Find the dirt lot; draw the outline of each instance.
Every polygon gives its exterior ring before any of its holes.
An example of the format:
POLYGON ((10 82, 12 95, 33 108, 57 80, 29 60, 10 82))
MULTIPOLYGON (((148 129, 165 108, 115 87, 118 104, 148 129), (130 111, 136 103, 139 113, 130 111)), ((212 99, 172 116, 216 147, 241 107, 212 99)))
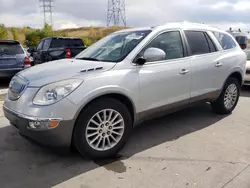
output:
POLYGON ((0 110, 0 178, 1 188, 34 187, 43 187, 96 188, 128 188, 132 187, 139 188, 174 188, 172 187, 189 188, 195 187, 202 188, 250 188, 250 142, 250 88, 243 92, 236 110, 230 116, 219 116, 211 113, 210 106, 206 104, 195 107, 155 120, 150 121, 136 128, 129 142, 117 158, 103 161, 91 161, 83 158, 77 154, 60 154, 42 147, 35 145, 21 137, 15 129, 11 127, 0 110))

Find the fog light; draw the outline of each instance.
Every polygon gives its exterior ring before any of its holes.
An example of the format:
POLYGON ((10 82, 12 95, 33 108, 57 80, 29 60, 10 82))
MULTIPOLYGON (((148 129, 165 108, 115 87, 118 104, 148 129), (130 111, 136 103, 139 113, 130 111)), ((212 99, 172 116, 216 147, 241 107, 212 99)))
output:
POLYGON ((58 126, 60 121, 58 120, 49 120, 47 121, 30 121, 29 124, 29 128, 34 129, 40 130, 44 130, 54 128, 58 126))

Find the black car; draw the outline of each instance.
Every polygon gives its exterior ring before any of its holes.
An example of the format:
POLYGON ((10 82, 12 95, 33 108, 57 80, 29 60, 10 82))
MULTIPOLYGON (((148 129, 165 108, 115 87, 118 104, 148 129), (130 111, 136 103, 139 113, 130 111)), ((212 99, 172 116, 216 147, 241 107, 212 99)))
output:
POLYGON ((83 42, 82 39, 78 38, 60 37, 48 37, 50 38, 45 38, 41 40, 39 44, 36 49, 31 50, 30 48, 29 52, 32 56, 33 58, 34 64, 39 64, 55 60, 67 58, 71 58, 75 56, 86 48, 86 47, 83 42))

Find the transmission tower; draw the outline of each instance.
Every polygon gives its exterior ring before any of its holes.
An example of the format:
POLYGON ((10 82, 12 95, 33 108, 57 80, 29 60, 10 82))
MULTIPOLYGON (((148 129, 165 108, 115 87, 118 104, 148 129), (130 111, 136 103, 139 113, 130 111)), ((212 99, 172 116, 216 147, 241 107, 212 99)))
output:
POLYGON ((108 0, 108 4, 107 19, 107 26, 113 25, 118 26, 126 26, 126 17, 125 4, 125 0, 108 0))
POLYGON ((54 4, 54 0, 39 0, 40 4, 41 4, 40 7, 41 7, 44 14, 44 26, 47 23, 48 24, 52 26, 53 26, 53 20, 52 16, 54 4))

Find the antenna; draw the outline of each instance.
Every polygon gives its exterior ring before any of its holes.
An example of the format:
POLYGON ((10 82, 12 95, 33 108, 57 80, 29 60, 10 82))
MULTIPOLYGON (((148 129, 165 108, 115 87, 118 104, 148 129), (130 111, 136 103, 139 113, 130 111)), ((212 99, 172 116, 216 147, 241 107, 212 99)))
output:
POLYGON ((48 24, 52 26, 53 26, 53 20, 52 16, 54 4, 54 0, 39 0, 40 4, 41 4, 40 7, 41 7, 44 14, 44 26, 47 23, 48 24))
POLYGON ((125 0, 108 0, 107 20, 107 26, 113 25, 118 26, 126 26, 126 17, 125 4, 125 0), (120 23, 121 22, 123 23, 120 23))

